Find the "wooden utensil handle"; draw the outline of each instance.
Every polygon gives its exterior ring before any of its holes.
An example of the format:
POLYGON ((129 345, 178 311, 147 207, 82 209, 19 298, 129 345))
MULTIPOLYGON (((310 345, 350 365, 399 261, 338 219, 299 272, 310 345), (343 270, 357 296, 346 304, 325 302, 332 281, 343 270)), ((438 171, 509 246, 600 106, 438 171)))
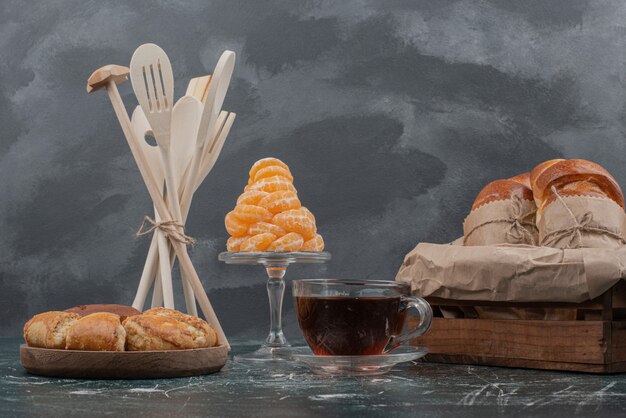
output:
POLYGON ((147 260, 154 260, 151 262, 146 262, 144 266, 135 298, 132 304, 133 308, 143 311, 148 292, 155 280, 155 276, 157 273, 157 264, 156 260, 158 248, 156 234, 153 234, 150 247, 147 256, 147 260))
MULTIPOLYGON (((164 307, 171 309, 175 309, 171 271, 169 260, 170 256, 169 242, 161 230, 158 229, 153 232, 157 235, 158 254, 160 278, 160 282, 162 293, 164 307)), ((156 213, 155 215, 157 221, 161 220, 156 213)), ((158 286, 155 285, 155 289, 154 292, 158 294, 157 290, 158 286)), ((160 302, 153 297, 153 302, 160 302)))
POLYGON ((169 240, 173 246, 179 261, 179 263, 194 291, 201 309, 207 321, 214 327, 217 334, 219 344, 224 344, 228 346, 230 351, 230 346, 219 321, 204 289, 189 256, 185 245, 177 241, 169 240))

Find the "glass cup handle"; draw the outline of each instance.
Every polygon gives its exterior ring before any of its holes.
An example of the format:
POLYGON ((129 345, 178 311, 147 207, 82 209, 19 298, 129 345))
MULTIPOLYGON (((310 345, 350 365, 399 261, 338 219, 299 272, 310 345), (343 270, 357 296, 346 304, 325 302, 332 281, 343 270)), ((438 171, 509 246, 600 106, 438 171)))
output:
POLYGON ((397 348, 405 342, 416 337, 423 335, 430 327, 432 322, 433 314, 432 310, 427 301, 419 297, 413 296, 401 296, 401 300, 407 310, 412 309, 416 311, 420 322, 414 327, 398 335, 393 336, 385 349, 385 353, 389 352, 397 348))

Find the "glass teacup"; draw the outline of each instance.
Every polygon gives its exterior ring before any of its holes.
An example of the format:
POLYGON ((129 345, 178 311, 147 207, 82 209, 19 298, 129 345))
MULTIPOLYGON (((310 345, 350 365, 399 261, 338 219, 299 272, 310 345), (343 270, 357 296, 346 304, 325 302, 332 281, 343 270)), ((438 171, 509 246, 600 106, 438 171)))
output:
POLYGON ((408 340, 424 334, 428 329, 432 321, 432 311, 430 305, 422 298, 411 296, 411 290, 408 284, 387 281, 363 281, 327 279, 293 280, 293 294, 299 326, 309 346, 316 355, 377 355, 387 353, 408 340), (418 319, 416 326, 404 331, 406 319, 410 310, 414 311, 418 319))

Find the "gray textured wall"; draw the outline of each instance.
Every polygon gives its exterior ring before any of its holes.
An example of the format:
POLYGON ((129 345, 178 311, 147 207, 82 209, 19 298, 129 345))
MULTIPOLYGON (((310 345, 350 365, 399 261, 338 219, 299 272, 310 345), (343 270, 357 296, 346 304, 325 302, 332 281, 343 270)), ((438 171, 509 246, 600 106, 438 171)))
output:
MULTIPOLYGON (((143 42, 156 42, 168 52, 175 70, 177 95, 181 95, 189 78, 209 72, 223 49, 236 50, 239 59, 225 106, 239 115, 217 165, 195 198, 187 231, 199 240, 192 257, 228 334, 259 338, 267 331, 264 274, 259 268, 221 265, 216 259, 227 238, 222 221, 245 183, 248 167, 260 157, 277 156, 290 165, 303 202, 317 215, 319 227, 335 259, 324 267, 292 267, 287 276, 392 279, 405 253, 419 241, 446 242, 460 235, 462 221, 476 193, 488 181, 529 170, 535 163, 558 156, 587 158, 601 163, 626 185, 625 142, 626 6, 623 1, 545 0, 433 1, 385 0, 285 2, 237 1, 69 1, 3 2, 0 7, 0 313, 0 334, 16 334, 27 317, 39 311, 92 302, 131 303, 149 240, 132 237, 143 215, 151 212, 151 204, 105 94, 85 94, 85 81, 93 69, 108 63, 128 64, 133 50, 143 42)), ((121 89, 127 108, 136 106, 129 83, 121 89)), ((289 297, 286 312, 288 333, 296 334, 289 297)))

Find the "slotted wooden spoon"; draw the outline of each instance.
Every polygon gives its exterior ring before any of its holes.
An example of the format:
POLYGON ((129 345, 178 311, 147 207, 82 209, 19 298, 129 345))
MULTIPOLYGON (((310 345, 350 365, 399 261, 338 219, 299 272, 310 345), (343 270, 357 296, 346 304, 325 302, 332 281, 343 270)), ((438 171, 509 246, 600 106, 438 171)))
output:
MULTIPOLYGON (((130 68, 130 77, 133 89, 140 105, 151 127, 162 157, 169 205, 176 222, 181 223, 182 219, 179 201, 178 186, 173 172, 170 147, 171 143, 171 117, 173 105, 174 89, 173 71, 167 54, 157 45, 148 43, 142 45, 136 49, 131 59, 130 68)), ((182 285, 185 290, 186 300, 193 299, 193 291, 185 278, 182 285)), ((197 315, 194 303, 187 307, 189 314, 197 315)))

